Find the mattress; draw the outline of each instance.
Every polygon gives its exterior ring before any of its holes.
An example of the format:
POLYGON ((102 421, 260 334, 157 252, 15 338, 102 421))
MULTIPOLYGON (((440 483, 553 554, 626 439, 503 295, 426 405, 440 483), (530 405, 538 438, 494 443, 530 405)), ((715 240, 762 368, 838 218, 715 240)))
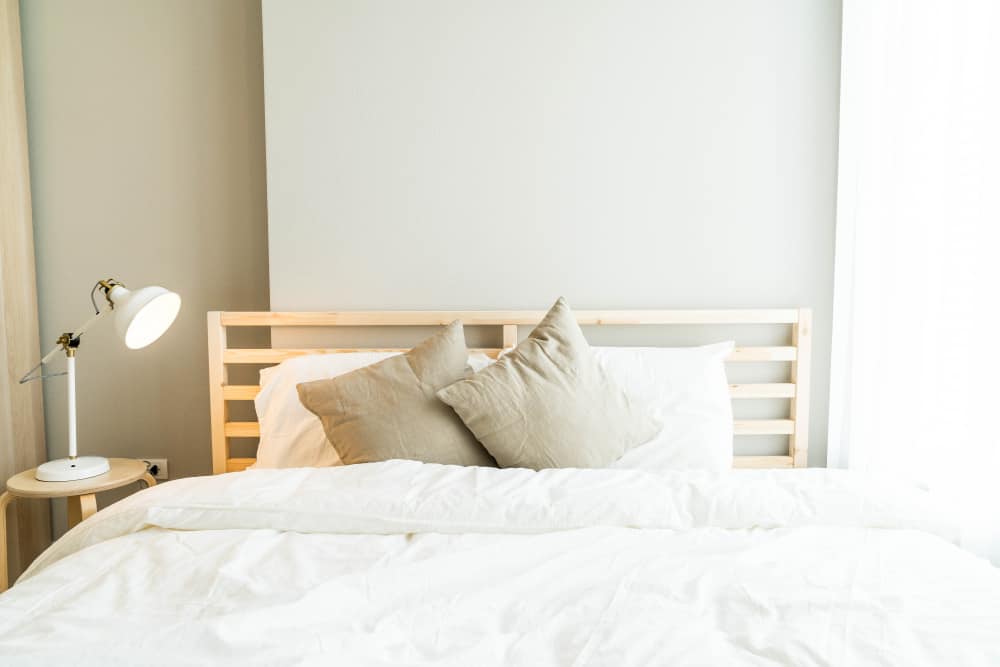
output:
POLYGON ((953 545, 949 518, 920 490, 833 470, 689 472, 485 469, 393 461, 325 469, 258 470, 170 482, 135 494, 78 525, 41 556, 10 591, 0 596, 0 665, 66 664, 89 665, 139 664, 544 665, 1000 665, 1000 570, 953 545))

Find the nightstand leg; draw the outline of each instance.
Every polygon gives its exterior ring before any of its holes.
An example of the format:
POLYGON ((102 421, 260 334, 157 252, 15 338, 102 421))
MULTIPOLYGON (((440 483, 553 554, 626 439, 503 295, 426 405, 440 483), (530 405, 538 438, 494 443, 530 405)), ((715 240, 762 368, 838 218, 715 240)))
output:
POLYGON ((97 510, 95 494, 86 494, 79 496, 72 496, 67 498, 67 520, 68 528, 73 528, 83 520, 93 515, 97 510))
POLYGON ((9 583, 8 574, 7 530, 6 517, 7 506, 14 499, 13 495, 5 491, 0 497, 0 592, 6 591, 9 583))

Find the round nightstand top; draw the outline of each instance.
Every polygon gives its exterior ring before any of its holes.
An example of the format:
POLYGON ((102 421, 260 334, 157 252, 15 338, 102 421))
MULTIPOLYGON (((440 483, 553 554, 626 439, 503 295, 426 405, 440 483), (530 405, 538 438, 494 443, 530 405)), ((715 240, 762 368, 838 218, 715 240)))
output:
POLYGON ((147 471, 146 463, 140 460, 119 458, 109 458, 110 471, 100 475, 84 479, 66 482, 43 482, 35 479, 35 469, 26 470, 7 480, 7 491, 14 495, 21 497, 48 498, 74 496, 95 493, 124 486, 142 479, 147 471))

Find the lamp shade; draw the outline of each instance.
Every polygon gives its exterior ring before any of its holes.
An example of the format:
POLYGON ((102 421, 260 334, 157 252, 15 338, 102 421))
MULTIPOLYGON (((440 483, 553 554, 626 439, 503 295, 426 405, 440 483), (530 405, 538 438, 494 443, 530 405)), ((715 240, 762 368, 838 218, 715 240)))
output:
POLYGON ((171 326, 179 311, 181 304, 180 296, 162 287, 150 286, 135 290, 129 290, 116 284, 107 295, 114 305, 115 319, 115 328, 127 347, 133 349, 143 348, 156 340, 171 326))

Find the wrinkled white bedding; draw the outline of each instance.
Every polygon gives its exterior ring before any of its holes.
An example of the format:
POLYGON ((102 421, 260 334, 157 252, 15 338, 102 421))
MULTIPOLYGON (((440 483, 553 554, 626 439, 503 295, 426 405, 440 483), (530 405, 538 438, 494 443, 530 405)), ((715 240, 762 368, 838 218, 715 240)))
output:
POLYGON ((321 469, 263 470, 171 482, 134 495, 83 522, 48 550, 0 601, 0 664, 284 664, 397 665, 1000 665, 1000 571, 949 543, 949 525, 922 493, 828 470, 650 473, 633 470, 499 470, 393 462, 321 469))

